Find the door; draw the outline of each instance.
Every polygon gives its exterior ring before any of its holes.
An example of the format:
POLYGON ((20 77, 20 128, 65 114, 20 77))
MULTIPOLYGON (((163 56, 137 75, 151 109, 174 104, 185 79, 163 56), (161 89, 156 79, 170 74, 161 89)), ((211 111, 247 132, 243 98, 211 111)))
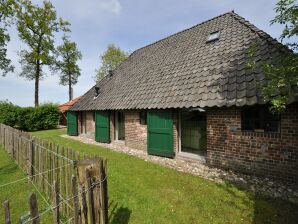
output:
POLYGON ((117 136, 118 136, 117 140, 125 140, 125 125, 124 120, 125 122, 124 113, 122 112, 117 112, 117 117, 116 115, 117 121, 117 136))
POLYGON ((67 134, 72 136, 76 136, 78 135, 77 120, 77 112, 67 112, 67 134))
POLYGON ((171 111, 167 110, 151 110, 153 111, 148 111, 148 117, 147 115, 148 123, 148 154, 163 156, 172 158, 174 156, 173 143, 173 122, 172 115, 171 111))
POLYGON ((181 146, 180 151, 182 152, 189 153, 201 156, 205 156, 206 154, 206 115, 204 112, 200 112, 195 110, 182 110, 180 116, 180 129, 181 146))
POLYGON ((81 112, 81 133, 84 134, 86 133, 86 112, 82 111, 84 112, 81 112))
POLYGON ((108 111, 96 111, 95 114, 95 140, 99 142, 110 143, 110 139, 109 122, 109 115, 108 111))

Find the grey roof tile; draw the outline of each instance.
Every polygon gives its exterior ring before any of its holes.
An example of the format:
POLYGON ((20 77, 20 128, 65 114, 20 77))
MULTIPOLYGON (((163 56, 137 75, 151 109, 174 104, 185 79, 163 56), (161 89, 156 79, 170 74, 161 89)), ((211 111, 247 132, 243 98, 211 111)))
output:
POLYGON ((184 107, 241 106, 262 103, 262 98, 257 86, 264 81, 264 75, 259 71, 251 71, 246 68, 247 60, 247 49, 257 42, 257 51, 254 59, 258 61, 279 57, 280 53, 275 46, 278 42, 235 13, 229 12, 151 44, 135 51, 115 70, 112 77, 107 77, 97 84, 100 90, 99 96, 94 100, 94 86, 81 97, 69 110, 103 110, 126 109, 180 108, 184 107), (212 42, 205 42, 210 32, 221 31, 219 40, 212 42))

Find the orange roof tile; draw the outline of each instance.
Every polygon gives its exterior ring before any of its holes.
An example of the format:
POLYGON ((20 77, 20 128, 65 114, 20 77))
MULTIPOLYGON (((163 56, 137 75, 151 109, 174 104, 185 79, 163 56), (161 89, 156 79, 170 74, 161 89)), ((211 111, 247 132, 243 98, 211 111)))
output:
POLYGON ((76 98, 75 98, 70 101, 60 105, 59 106, 60 113, 61 111, 63 113, 64 112, 71 106, 81 98, 82 97, 78 97, 76 98))

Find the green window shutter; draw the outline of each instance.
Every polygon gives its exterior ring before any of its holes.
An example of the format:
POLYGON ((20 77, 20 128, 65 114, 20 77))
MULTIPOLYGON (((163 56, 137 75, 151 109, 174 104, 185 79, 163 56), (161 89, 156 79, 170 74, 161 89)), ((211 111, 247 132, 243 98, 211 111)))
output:
POLYGON ((77 112, 67 112, 67 134, 73 136, 77 136, 78 134, 77 116, 77 112))
POLYGON ((96 111, 95 114, 95 140, 99 142, 110 143, 110 138, 109 119, 109 115, 108 111, 96 111))
POLYGON ((172 115, 171 111, 167 110, 151 110, 153 111, 148 111, 148 117, 147 115, 148 123, 148 154, 163 156, 168 157, 173 157, 174 155, 173 132, 173 122, 172 115))

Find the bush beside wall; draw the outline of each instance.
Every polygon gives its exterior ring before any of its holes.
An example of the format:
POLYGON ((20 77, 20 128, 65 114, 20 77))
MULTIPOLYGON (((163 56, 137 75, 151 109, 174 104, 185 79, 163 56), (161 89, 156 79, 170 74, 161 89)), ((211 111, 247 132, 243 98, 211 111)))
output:
POLYGON ((58 108, 58 105, 50 103, 43 104, 38 107, 20 107, 12 104, 12 103, 5 101, 0 101, 0 122, 10 126, 18 128, 25 131, 33 131, 51 129, 56 128, 60 118, 61 114, 58 108))

